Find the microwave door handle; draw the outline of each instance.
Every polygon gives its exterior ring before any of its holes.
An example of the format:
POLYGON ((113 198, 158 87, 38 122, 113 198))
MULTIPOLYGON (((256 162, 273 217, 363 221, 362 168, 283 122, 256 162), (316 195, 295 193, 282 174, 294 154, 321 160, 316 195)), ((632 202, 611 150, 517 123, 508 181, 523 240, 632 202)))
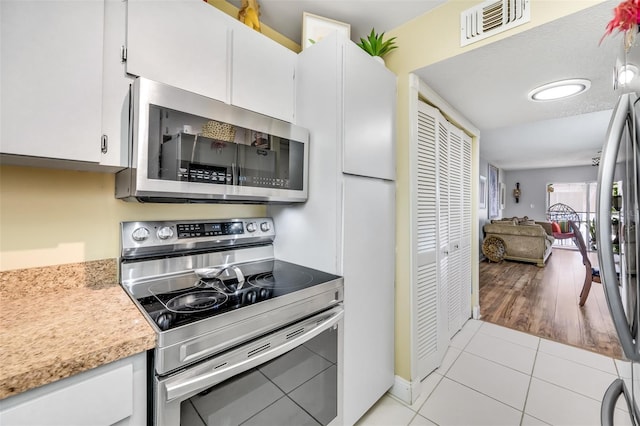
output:
POLYGON ((616 272, 610 230, 612 201, 611 196, 617 155, 629 114, 630 100, 630 94, 622 94, 614 110, 607 134, 607 138, 603 148, 598 179, 597 218, 596 228, 597 232, 597 240, 600 246, 598 252, 601 280, 604 287, 607 303, 625 355, 629 360, 640 361, 640 357, 625 314, 619 287, 618 277, 616 272))

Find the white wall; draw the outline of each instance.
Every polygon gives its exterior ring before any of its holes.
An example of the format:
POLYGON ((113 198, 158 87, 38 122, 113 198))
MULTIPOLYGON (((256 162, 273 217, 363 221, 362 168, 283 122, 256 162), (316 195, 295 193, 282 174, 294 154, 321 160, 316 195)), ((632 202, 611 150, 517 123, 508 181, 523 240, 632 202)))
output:
POLYGON ((590 182, 597 181, 598 167, 590 166, 577 166, 573 167, 500 171, 506 186, 506 199, 505 208, 502 213, 502 217, 525 216, 537 220, 546 220, 546 202, 547 198, 546 187, 548 183, 563 183, 590 182), (512 194, 517 182, 520 182, 521 198, 517 204, 512 194))

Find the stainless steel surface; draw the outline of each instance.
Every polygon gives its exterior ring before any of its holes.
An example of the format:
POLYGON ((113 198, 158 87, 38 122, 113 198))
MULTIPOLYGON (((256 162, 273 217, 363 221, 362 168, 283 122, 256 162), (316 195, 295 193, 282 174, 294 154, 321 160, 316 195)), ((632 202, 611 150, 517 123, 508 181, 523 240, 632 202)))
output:
POLYGON ((292 349, 317 335, 324 330, 334 326, 337 322, 343 318, 344 312, 342 306, 338 306, 292 325, 253 342, 210 359, 203 363, 168 378, 158 381, 162 389, 159 396, 164 396, 165 402, 179 398, 184 399, 225 380, 230 377, 274 358, 292 349))
MULTIPOLYGON (((153 409, 154 423, 160 425, 180 425, 182 402, 228 379, 280 357, 303 344, 312 348, 319 342, 327 343, 326 336, 331 334, 336 359, 333 366, 338 387, 319 387, 317 391, 334 393, 327 401, 337 404, 327 411, 329 420, 335 417, 333 424, 341 418, 343 314, 344 287, 343 278, 274 259, 275 230, 271 218, 125 222, 121 225, 122 238, 120 276, 122 284, 156 332, 157 340, 153 364, 153 409), (208 306, 222 306, 228 300, 234 301, 217 312, 208 306), (262 276, 272 277, 262 282, 256 280, 262 276)), ((253 389, 242 389, 245 398, 253 389)))
POLYGON ((245 282, 244 276, 240 268, 235 265, 222 265, 218 267, 201 268, 194 271, 196 275, 200 278, 210 279, 219 277, 225 272, 231 270, 235 273, 236 278, 238 282, 237 290, 241 290, 245 282))
POLYGON ((308 195, 308 143, 309 135, 308 131, 292 124, 249 111, 189 92, 142 78, 134 80, 132 96, 133 101, 131 125, 132 133, 129 167, 116 175, 116 197, 130 201, 173 202, 266 202, 281 203, 302 202, 306 200, 308 195), (151 178, 150 157, 149 134, 149 105, 161 106, 174 110, 244 127, 300 142, 304 144, 303 190, 296 190, 223 184, 218 185, 206 183, 157 179, 151 178))
MULTIPOLYGON (((343 320, 344 312, 341 304, 305 320, 224 353, 195 366, 166 377, 155 377, 153 384, 155 425, 179 425, 181 418, 181 404, 203 390, 208 389, 251 369, 269 362, 291 350, 310 341, 326 330, 334 328, 338 333, 338 354, 341 353, 343 334, 343 320)), ((338 355, 337 382, 342 383, 343 376, 341 355, 338 355)), ((341 425, 342 409, 339 403, 337 416, 331 424, 341 425)), ((236 398, 243 396, 242 393, 253 389, 237 390, 236 398)), ((246 409, 242 406, 230 408, 235 411, 246 409)), ((342 398, 338 389, 338 401, 342 398)))
MULTIPOLYGON (((125 259, 129 259, 179 251, 203 250, 208 248, 228 246, 234 246, 241 242, 244 245, 260 243, 271 243, 275 238, 275 231, 271 218, 253 218, 249 219, 199 220, 169 221, 127 222, 121 223, 121 256, 125 259), (196 224, 205 222, 216 223, 239 223, 247 231, 243 234, 221 235, 214 239, 204 239, 199 237, 189 238, 178 238, 177 226, 196 224), (271 227, 267 230, 256 230, 256 223, 268 223, 271 227), (159 235, 161 231, 166 229, 172 230, 172 235, 164 238, 160 237, 165 231, 159 235), (250 230, 252 224, 254 231, 250 230)), ((207 259, 210 263, 199 266, 185 266, 184 270, 223 264, 212 259, 207 259)), ((145 273, 141 276, 149 276, 149 273, 145 273)))
POLYGON ((597 240, 599 245, 598 254, 601 278, 610 312, 625 355, 629 360, 640 361, 640 342, 637 342, 631 328, 634 319, 628 317, 636 312, 629 312, 625 305, 621 292, 627 289, 621 285, 615 266, 613 244, 611 238, 611 215, 612 209, 611 192, 614 180, 617 157, 621 142, 628 124, 627 120, 633 113, 633 102, 637 97, 633 93, 621 95, 615 108, 600 161, 598 183, 597 210, 597 240))
MULTIPOLYGON (((601 426, 614 426, 614 415, 617 401, 621 395, 625 398, 629 413, 634 413, 631 401, 631 393, 622 379, 615 379, 607 389, 604 395, 601 405, 601 426)), ((630 415, 631 424, 635 426, 637 424, 634 417, 630 415)))
POLYGON ((152 323, 158 334, 156 353, 156 372, 161 375, 220 352, 305 317, 312 313, 340 303, 343 299, 342 281, 331 282, 267 301, 190 324, 186 326, 161 332, 156 325, 152 323))

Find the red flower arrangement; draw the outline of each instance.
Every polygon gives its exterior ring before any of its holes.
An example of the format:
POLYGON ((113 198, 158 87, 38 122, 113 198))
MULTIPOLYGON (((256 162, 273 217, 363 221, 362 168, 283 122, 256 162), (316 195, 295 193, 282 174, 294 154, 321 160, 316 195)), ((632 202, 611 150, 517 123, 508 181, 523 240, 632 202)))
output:
POLYGON ((607 25, 605 33, 601 39, 600 44, 604 38, 612 33, 616 29, 620 32, 626 32, 631 29, 636 29, 640 21, 640 0, 625 0, 618 5, 614 10, 614 17, 607 25))

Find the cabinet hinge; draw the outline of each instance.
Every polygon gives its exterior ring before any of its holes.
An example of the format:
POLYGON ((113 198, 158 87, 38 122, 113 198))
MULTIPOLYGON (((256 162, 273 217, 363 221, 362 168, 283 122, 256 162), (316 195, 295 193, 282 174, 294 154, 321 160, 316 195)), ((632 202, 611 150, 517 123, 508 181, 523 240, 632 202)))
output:
POLYGON ((103 134, 101 138, 101 152, 104 154, 106 154, 108 150, 108 136, 104 134, 103 134))
POLYGON ((127 47, 124 45, 122 45, 121 48, 121 62, 124 63, 126 62, 127 58, 127 47))

